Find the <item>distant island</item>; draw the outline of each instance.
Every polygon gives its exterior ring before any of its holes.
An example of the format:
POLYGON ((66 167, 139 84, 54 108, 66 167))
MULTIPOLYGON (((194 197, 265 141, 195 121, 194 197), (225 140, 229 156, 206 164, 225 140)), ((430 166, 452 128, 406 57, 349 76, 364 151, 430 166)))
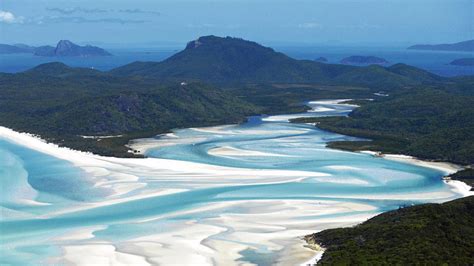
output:
POLYGON ((33 53, 36 47, 29 46, 24 44, 16 44, 12 45, 4 44, 0 44, 0 54, 8 54, 27 53, 33 53))
POLYGON ((89 45, 83 46, 78 45, 68 40, 62 40, 54 47, 49 45, 36 47, 23 44, 16 44, 12 45, 4 44, 0 44, 0 54, 7 54, 28 53, 33 54, 37 56, 60 57, 71 57, 69 56, 78 57, 107 56, 109 56, 113 54, 111 54, 105 50, 99 47, 89 45))
POLYGON ((340 61, 342 64, 359 65, 369 65, 373 64, 382 65, 390 63, 385 59, 373 56, 351 56, 349 57, 344 58, 340 61))
POLYGON ((450 65, 463 66, 474 66, 474 58, 459 58, 461 59, 456 59, 452 61, 449 63, 450 65))
POLYGON ((446 51, 474 51, 474 40, 468 40, 466 41, 449 44, 436 44, 432 45, 426 44, 419 44, 408 47, 407 49, 416 50, 425 50, 446 51))
POLYGON ((111 54, 105 50, 101 48, 94 46, 88 45, 84 46, 80 46, 71 42, 67 40, 62 40, 58 42, 57 47, 51 47, 46 46, 41 49, 36 50, 34 54, 40 56, 59 56, 57 57, 66 56, 77 56, 81 57, 100 56, 110 56, 111 54))
POLYGON ((328 62, 328 59, 324 57, 320 57, 316 59, 313 61, 319 62, 323 62, 324 63, 328 62))

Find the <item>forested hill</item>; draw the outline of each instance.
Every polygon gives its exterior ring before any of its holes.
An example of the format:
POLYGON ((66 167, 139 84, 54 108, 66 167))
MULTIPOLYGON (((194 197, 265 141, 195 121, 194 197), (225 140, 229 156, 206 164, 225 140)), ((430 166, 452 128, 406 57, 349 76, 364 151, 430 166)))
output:
POLYGON ((387 68, 375 65, 363 67, 333 64, 327 64, 306 60, 298 60, 291 58, 284 54, 254 42, 228 37, 224 38, 213 36, 204 36, 188 43, 184 50, 161 62, 136 62, 114 69, 110 73, 121 76, 142 76, 163 79, 188 80, 197 80, 216 83, 227 83, 231 82, 246 83, 316 83, 320 84, 380 87, 386 89, 439 81, 444 79, 420 69, 402 64, 398 64, 387 68))
POLYGON ((84 68, 73 68, 60 63, 48 63, 22 73, 14 74, 0 74, 0 125, 17 130, 37 134, 51 141, 81 150, 91 151, 106 155, 125 156, 126 150, 125 145, 130 138, 149 136, 168 131, 174 128, 234 123, 244 121, 248 115, 259 113, 260 109, 249 103, 243 101, 229 93, 211 86, 198 83, 168 85, 137 78, 112 76, 106 73, 84 68), (121 139, 99 141, 80 138, 81 135, 123 135, 121 139))
MULTIPOLYGON (((105 155, 123 156, 124 144, 132 138, 149 136, 175 128, 242 122, 247 115, 262 113, 273 114, 305 111, 302 105, 305 100, 327 98, 362 98, 373 97, 372 93, 381 90, 411 99, 417 90, 438 87, 450 88, 448 92, 470 93, 473 81, 470 77, 443 78, 420 69, 402 64, 398 64, 387 67, 375 66, 361 67, 325 64, 303 60, 296 60, 256 43, 235 38, 208 36, 189 43, 186 48, 163 62, 133 63, 108 72, 103 72, 91 69, 70 67, 61 63, 48 63, 18 74, 0 74, 0 125, 40 135, 57 143, 61 143, 77 149, 98 152, 105 155), (123 135, 120 140, 105 147, 112 140, 106 140, 87 144, 90 140, 80 139, 79 135, 116 135, 123 135)), ((363 124, 375 126, 373 119, 363 124)), ((460 135, 446 133, 451 137, 457 136, 464 140, 460 135)), ((438 120, 427 114, 429 121, 438 120)), ((434 154, 437 150, 428 150, 434 154)), ((449 96, 446 100, 455 99, 449 96)))
POLYGON ((474 265, 474 195, 442 204, 427 204, 404 208, 384 213, 354 227, 327 230, 304 237, 308 242, 320 244, 327 248, 317 265, 474 265))
POLYGON ((299 122, 316 123, 319 128, 343 134, 367 138, 371 141, 341 141, 328 143, 331 148, 354 150, 368 150, 381 151, 386 153, 405 154, 429 160, 448 161, 465 165, 474 164, 474 91, 473 82, 465 78, 459 80, 456 85, 444 87, 418 87, 400 90, 385 97, 376 96, 375 101, 358 101, 361 107, 357 108, 347 117, 304 118, 293 120, 299 122))

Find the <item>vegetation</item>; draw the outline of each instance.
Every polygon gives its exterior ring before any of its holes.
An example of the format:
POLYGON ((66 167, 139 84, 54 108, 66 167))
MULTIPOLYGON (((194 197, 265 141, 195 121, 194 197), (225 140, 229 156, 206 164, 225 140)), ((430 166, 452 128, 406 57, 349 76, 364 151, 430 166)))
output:
POLYGON ((474 190, 474 169, 470 168, 462 170, 450 175, 449 178, 461 181, 471 186, 471 191, 474 190))
POLYGON ((356 109, 347 117, 306 118, 293 120, 297 122, 305 122, 318 123, 317 127, 343 134, 370 139, 352 142, 333 142, 328 145, 334 148, 353 150, 374 150, 389 153, 406 154, 426 159, 448 161, 463 164, 474 164, 474 119, 474 97, 470 95, 454 93, 445 88, 415 88, 410 91, 402 90, 387 97, 380 97, 374 101, 366 101, 361 107, 356 109))
POLYGON ((53 142, 82 150, 97 152, 104 155, 129 156, 124 146, 130 138, 152 135, 165 132, 174 128, 242 122, 248 115, 259 113, 260 109, 241 100, 229 93, 210 86, 197 83, 182 85, 158 85, 153 81, 137 78, 120 78, 89 69, 71 68, 59 63, 49 63, 23 73, 0 75, 0 124, 7 127, 40 135, 53 142), (83 139, 82 135, 121 135, 123 137, 103 139, 83 139))
POLYGON ((328 99, 332 99, 344 97, 351 98, 365 98, 372 94, 370 89, 361 87, 345 86, 328 86, 313 84, 240 84, 227 90, 240 98, 262 108, 262 113, 267 114, 283 114, 303 112, 309 109, 304 103, 309 100, 328 99))
POLYGON ((38 134, 57 143, 80 149, 118 156, 128 155, 123 145, 132 137, 152 135, 175 128, 241 122, 248 115, 260 113, 270 114, 300 112, 307 110, 302 103, 308 100, 334 98, 361 98, 373 97, 373 93, 382 90, 389 93, 391 97, 382 97, 354 111, 349 118, 324 118, 317 120, 322 128, 346 134, 372 138, 372 142, 331 143, 331 147, 353 149, 370 149, 411 154, 419 157, 465 163, 471 163, 473 158, 472 145, 472 102, 474 78, 466 77, 446 79, 414 67, 398 64, 386 68, 374 65, 366 67, 324 64, 306 60, 296 60, 256 43, 230 37, 224 38, 206 36, 189 43, 186 48, 163 62, 139 62, 120 67, 110 72, 102 72, 90 69, 69 67, 61 63, 44 64, 23 73, 13 74, 0 74, 0 124, 18 130, 38 134), (80 135, 123 135, 119 137, 98 140, 81 138, 80 135), (215 85, 205 85, 200 82, 207 82, 215 85), (184 81, 190 84, 177 85, 184 81))
MULTIPOLYGON (((48 63, 19 74, 0 74, 0 125, 16 130, 37 134, 50 141, 73 148, 110 156, 136 156, 127 151, 126 144, 132 139, 164 133, 174 128, 212 125, 241 122, 249 115, 264 113, 268 114, 301 112, 306 110, 302 103, 308 100, 338 98, 353 98, 360 106, 347 117, 305 118, 295 122, 316 122, 321 128, 344 134, 371 139, 352 142, 332 142, 330 147, 353 150, 372 150, 408 154, 422 158, 472 164, 474 160, 474 77, 443 78, 420 69, 402 64, 385 67, 377 66, 359 67, 329 64, 293 59, 266 47, 239 39, 208 36, 189 43, 186 49, 162 62, 137 62, 118 68, 107 73, 85 68, 72 68, 60 63, 48 63), (379 91, 387 92, 389 97, 380 97, 372 94, 379 91), (108 138, 84 138, 84 136, 102 136, 116 135, 108 138), (375 97, 375 101, 363 101, 369 97, 375 97)), ((308 242, 322 243, 327 249, 321 264, 437 264, 448 263, 465 265, 474 263, 473 197, 441 205, 426 205, 408 208, 383 214, 353 228, 327 230, 307 237, 308 242)), ((473 178, 472 168, 452 175, 452 178, 472 182, 473 178)))
MULTIPOLYGON (((392 68, 386 68, 379 66, 360 67, 334 64, 327 64, 306 60, 297 60, 253 42, 231 37, 222 38, 214 36, 205 36, 189 43, 186 49, 161 62, 136 62, 115 69, 110 72, 116 75, 143 76, 151 78, 178 80, 199 80, 204 82, 221 83, 310 83, 322 85, 333 85, 364 86, 374 88, 393 89, 402 86, 416 85, 421 83, 418 77, 422 71, 424 77, 433 77, 429 82, 435 82, 442 78, 422 70, 401 64, 397 66, 398 70, 403 69, 403 71, 396 71, 392 68)), ((429 81, 424 79, 423 82, 427 83, 429 81)))
POLYGON ((363 223, 351 228, 330 229, 304 237, 309 244, 317 243, 327 248, 317 265, 470 265, 474 264, 474 195, 442 204, 427 204, 399 209, 381 214, 363 223))

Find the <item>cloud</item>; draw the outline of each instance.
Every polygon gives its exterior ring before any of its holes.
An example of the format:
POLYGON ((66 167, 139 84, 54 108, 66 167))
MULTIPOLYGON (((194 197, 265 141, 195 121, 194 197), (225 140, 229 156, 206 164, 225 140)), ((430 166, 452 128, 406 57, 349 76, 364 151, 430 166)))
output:
POLYGON ((85 13, 89 14, 96 13, 102 13, 115 12, 119 13, 136 14, 148 14, 157 16, 161 15, 161 13, 157 11, 153 11, 138 9, 119 9, 117 10, 113 9, 109 9, 87 8, 78 7, 68 8, 59 8, 54 7, 50 8, 45 9, 52 12, 56 12, 65 15, 70 15, 78 13, 85 13))
POLYGON ((107 13, 108 11, 109 10, 101 9, 92 9, 77 7, 73 7, 75 8, 46 8, 46 10, 54 12, 57 12, 64 15, 68 15, 76 13, 107 13))
POLYGON ((232 29, 237 29, 241 27, 241 25, 237 24, 218 24, 206 23, 203 23, 199 24, 189 24, 185 25, 189 28, 198 29, 210 29, 215 28, 232 29))
POLYGON ((132 14, 149 14, 158 16, 162 14, 161 13, 156 11, 150 11, 138 9, 121 9, 117 12, 132 14))
POLYGON ((318 23, 314 22, 307 22, 303 23, 297 25, 298 28, 307 29, 318 29, 322 28, 322 25, 318 23))
POLYGON ((89 23, 105 23, 126 24, 138 24, 147 22, 143 20, 123 19, 119 18, 88 18, 77 16, 72 17, 66 16, 68 17, 62 16, 46 16, 44 17, 39 17, 36 19, 27 21, 30 24, 39 24, 37 25, 52 23, 74 23, 78 24, 89 23))
POLYGON ((0 23, 14 24, 17 23, 23 23, 24 19, 24 18, 20 16, 20 17, 15 16, 13 13, 6 11, 0 10, 0 23))

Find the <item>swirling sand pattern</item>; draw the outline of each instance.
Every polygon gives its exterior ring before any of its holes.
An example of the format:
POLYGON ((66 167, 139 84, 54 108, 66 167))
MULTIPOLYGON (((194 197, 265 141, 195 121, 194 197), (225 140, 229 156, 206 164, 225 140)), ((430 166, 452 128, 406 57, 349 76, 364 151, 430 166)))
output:
POLYGON ((139 159, 124 159, 104 157, 70 150, 45 143, 31 135, 22 134, 0 127, 0 177, 2 181, 1 210, 1 252, 0 263, 14 265, 65 264, 88 265, 92 263, 122 265, 178 264, 183 265, 268 265, 273 264, 292 265, 303 262, 314 256, 315 252, 303 247, 301 236, 323 229, 356 224, 384 211, 407 205, 425 202, 442 202, 461 196, 460 191, 442 182, 440 177, 448 171, 374 157, 368 154, 345 152, 325 148, 327 141, 355 139, 319 130, 310 125, 290 124, 287 119, 300 116, 346 115, 355 106, 340 104, 336 101, 309 102, 313 110, 305 114, 267 117, 252 117, 247 124, 178 130, 168 135, 134 141, 133 148, 155 158, 139 159))

